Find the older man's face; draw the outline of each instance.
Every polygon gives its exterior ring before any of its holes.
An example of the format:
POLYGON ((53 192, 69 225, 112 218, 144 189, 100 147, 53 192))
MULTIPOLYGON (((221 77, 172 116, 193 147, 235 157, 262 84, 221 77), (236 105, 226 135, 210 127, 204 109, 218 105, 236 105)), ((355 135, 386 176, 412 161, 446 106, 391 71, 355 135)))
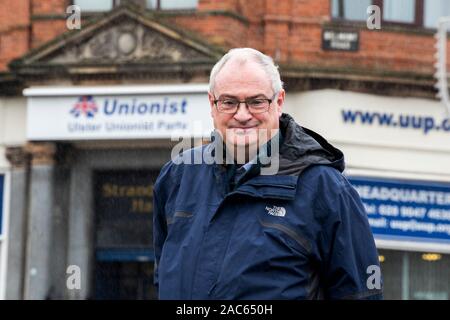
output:
POLYGON ((271 99, 274 95, 270 79, 264 70, 257 63, 250 61, 243 63, 234 60, 230 60, 217 75, 215 81, 214 92, 209 92, 209 97, 211 108, 211 114, 213 118, 215 128, 221 133, 227 144, 237 147, 245 147, 251 145, 261 145, 269 140, 273 135, 274 129, 279 129, 279 118, 281 115, 285 94, 284 89, 280 91, 275 100, 273 100, 266 112, 260 113, 251 113, 247 108, 244 103, 240 104, 236 113, 232 114, 219 112, 214 103, 214 99, 232 98, 242 101, 249 98, 264 98, 271 99))

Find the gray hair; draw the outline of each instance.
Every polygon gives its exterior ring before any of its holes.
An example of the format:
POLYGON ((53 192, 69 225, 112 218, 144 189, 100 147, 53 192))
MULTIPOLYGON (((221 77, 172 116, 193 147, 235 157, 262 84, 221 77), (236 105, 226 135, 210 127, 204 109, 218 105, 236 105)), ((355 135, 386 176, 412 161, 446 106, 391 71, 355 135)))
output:
POLYGON ((266 73, 271 81, 272 87, 274 93, 279 93, 283 89, 283 85, 278 68, 274 63, 273 59, 269 56, 264 54, 259 51, 252 48, 235 48, 230 50, 216 63, 212 69, 210 74, 209 87, 210 92, 213 92, 215 84, 215 80, 217 75, 227 62, 233 59, 237 59, 243 62, 249 61, 253 61, 259 64, 266 73))

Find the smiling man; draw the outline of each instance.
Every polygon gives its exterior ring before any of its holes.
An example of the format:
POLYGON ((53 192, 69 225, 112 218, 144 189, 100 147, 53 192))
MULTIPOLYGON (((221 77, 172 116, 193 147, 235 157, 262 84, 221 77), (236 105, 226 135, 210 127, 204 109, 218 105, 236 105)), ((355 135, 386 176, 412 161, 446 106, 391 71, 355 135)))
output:
POLYGON ((256 153, 260 147, 277 133, 285 95, 277 69, 273 67, 269 60, 262 64, 256 61, 247 55, 235 56, 231 54, 225 57, 212 69, 209 97, 211 112, 215 127, 221 134, 229 151, 233 151, 234 158, 239 163, 240 155, 245 155, 244 163, 248 162, 256 153))
POLYGON ((211 70, 209 100, 215 129, 213 143, 184 152, 190 157, 197 153, 226 154, 226 162, 217 156, 215 163, 190 164, 174 159, 163 167, 154 188, 154 221, 155 281, 160 299, 376 299, 382 298, 381 279, 377 252, 364 208, 358 195, 343 175, 344 161, 342 152, 332 146, 320 135, 297 124, 289 115, 282 113, 285 96, 279 72, 271 58, 254 49, 241 48, 230 50, 211 70), (277 162, 276 170, 268 174, 263 170, 277 162))

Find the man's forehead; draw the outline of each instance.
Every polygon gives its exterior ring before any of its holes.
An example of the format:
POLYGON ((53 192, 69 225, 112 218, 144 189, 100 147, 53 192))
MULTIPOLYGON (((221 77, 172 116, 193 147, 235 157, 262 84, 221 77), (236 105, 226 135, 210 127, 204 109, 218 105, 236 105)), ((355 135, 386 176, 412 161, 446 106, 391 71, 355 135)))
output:
POLYGON ((242 61, 234 59, 227 62, 221 69, 217 74, 216 78, 224 77, 235 76, 239 77, 240 74, 247 74, 249 73, 255 76, 267 77, 266 73, 262 66, 256 62, 251 60, 242 61))
POLYGON ((267 91, 271 89, 271 83, 269 77, 261 66, 255 62, 249 61, 243 64, 239 61, 229 61, 218 73, 215 80, 215 90, 226 92, 232 95, 235 91, 256 90, 255 94, 262 93, 268 94, 267 91))
POLYGON ((268 97, 267 96, 267 94, 263 92, 253 92, 250 94, 235 94, 224 92, 225 93, 220 93, 220 95, 216 98, 233 98, 238 99, 242 97, 245 97, 245 99, 264 98, 268 97))

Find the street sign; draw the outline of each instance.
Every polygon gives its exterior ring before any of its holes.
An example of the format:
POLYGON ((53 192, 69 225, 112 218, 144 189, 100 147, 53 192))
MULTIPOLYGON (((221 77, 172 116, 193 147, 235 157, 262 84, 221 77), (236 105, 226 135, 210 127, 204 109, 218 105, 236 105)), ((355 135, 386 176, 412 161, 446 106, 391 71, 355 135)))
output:
POLYGON ((353 51, 359 51, 359 33, 356 31, 350 30, 324 29, 322 33, 322 46, 323 50, 353 51))

